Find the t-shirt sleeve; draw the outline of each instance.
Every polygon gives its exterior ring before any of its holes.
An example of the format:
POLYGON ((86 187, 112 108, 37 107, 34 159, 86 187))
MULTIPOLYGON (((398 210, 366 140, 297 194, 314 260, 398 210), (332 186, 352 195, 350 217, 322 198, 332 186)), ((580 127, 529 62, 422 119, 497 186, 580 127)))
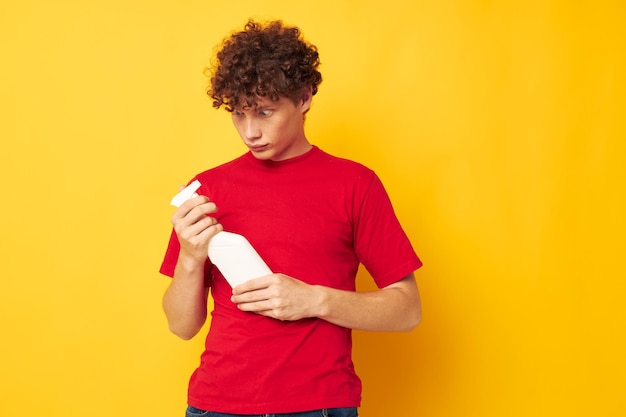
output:
POLYGON ((159 271, 160 273, 170 277, 173 277, 177 261, 180 248, 180 245, 175 231, 172 230, 167 249, 159 271))
POLYGON ((355 222, 355 250, 359 260, 373 277, 378 287, 382 288, 398 281, 422 266, 421 261, 414 250, 408 237, 402 228, 393 209, 390 199, 380 179, 372 172, 371 181, 364 188, 364 195, 356 209, 355 222))
MULTIPOLYGON (((178 259, 180 248, 180 244, 177 237, 176 232, 172 229, 171 235, 169 241, 159 272, 164 275, 171 277, 173 277, 178 259)), ((205 284, 207 288, 211 286, 212 271, 213 265, 207 257, 204 268, 205 284)))

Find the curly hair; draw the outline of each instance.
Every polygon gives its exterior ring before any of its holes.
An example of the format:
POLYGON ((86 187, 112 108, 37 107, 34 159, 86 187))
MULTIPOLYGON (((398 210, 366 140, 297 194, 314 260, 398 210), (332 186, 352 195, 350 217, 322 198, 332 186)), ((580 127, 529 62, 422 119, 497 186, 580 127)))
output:
POLYGON ((280 21, 271 21, 264 26, 250 19, 242 31, 236 32, 224 40, 213 64, 206 72, 210 79, 210 84, 206 92, 213 100, 213 107, 219 109, 223 104, 229 113, 239 106, 255 106, 258 97, 268 97, 271 101, 276 101, 285 96, 296 103, 304 87, 311 87, 313 96, 317 93, 318 87, 322 80, 321 74, 317 69, 320 63, 317 48, 304 40, 298 27, 287 27, 280 21))

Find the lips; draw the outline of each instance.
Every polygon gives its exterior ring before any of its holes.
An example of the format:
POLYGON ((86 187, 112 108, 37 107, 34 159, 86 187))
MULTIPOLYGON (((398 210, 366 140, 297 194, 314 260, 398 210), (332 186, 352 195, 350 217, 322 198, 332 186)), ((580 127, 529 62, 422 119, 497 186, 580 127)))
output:
POLYGON ((249 149, 254 152, 259 152, 267 148, 268 146, 268 144, 265 144, 261 145, 248 145, 249 149))

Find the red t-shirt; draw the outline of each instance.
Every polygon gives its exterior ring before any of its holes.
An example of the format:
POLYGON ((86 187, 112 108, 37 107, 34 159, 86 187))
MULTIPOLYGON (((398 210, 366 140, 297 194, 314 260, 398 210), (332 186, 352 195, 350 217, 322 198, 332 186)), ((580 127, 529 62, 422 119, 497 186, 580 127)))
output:
MULTIPOLYGON (((335 157, 314 147, 304 155, 280 162, 258 160, 248 153, 230 162, 202 173, 196 177, 202 185, 198 192, 216 203, 218 211, 215 215, 226 231, 243 234, 274 272, 286 274, 307 283, 354 291, 358 265, 362 262, 380 288, 394 283, 420 267, 421 263, 396 217, 389 199, 380 181, 373 171, 355 162, 335 157)), ((201 409, 227 413, 250 414, 297 412, 324 408, 360 406, 361 383, 355 372, 351 357, 351 330, 314 318, 290 322, 284 322, 240 310, 229 300, 233 291, 217 269, 207 262, 207 279, 214 302, 211 324, 200 365, 190 379, 188 404, 201 409)), ((173 233, 161 269, 162 274, 173 276, 179 250, 178 237, 173 233)))

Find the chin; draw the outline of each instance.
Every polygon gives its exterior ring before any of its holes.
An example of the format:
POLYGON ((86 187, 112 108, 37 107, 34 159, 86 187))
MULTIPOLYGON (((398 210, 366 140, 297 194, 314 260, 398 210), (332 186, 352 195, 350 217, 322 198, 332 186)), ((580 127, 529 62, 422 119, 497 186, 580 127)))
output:
POLYGON ((272 153, 268 152, 252 152, 252 154, 256 159, 261 160, 272 160, 274 155, 272 153))

